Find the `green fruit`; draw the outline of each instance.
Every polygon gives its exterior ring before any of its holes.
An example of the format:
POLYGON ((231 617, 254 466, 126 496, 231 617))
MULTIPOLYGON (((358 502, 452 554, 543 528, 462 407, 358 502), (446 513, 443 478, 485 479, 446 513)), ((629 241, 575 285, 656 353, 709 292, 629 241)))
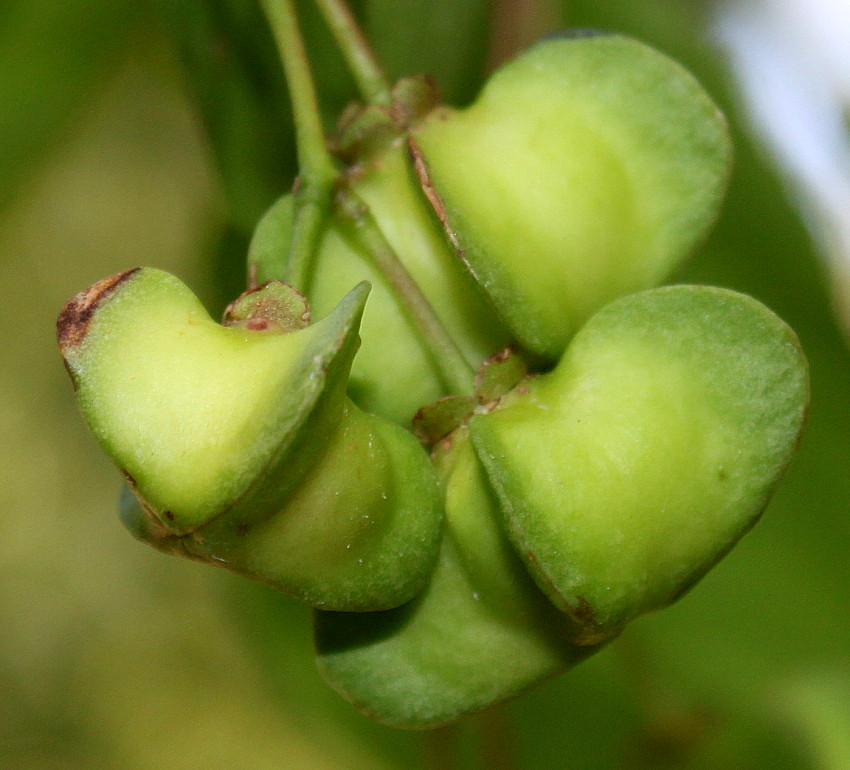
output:
MULTIPOLYGON (((360 242, 356 226, 337 213, 329 222, 318 251, 312 281, 306 292, 313 309, 319 316, 329 312, 340 302, 350 286, 367 279, 374 287, 360 328, 362 345, 351 368, 350 393, 354 401, 366 410, 408 425, 418 408, 450 393, 399 299, 394 296, 385 278, 375 268, 364 245, 360 242)), ((353 189, 368 204, 382 231, 470 363, 476 366, 507 344, 507 336, 490 307, 451 250, 411 176, 405 148, 395 144, 354 170, 353 189)), ((285 196, 271 208, 258 226, 250 248, 249 261, 256 266, 258 281, 281 276, 291 234, 292 220, 292 196, 285 196)))
POLYGON ((433 728, 510 697, 584 659, 597 648, 572 646, 567 640, 575 633, 571 623, 537 589, 498 526, 494 500, 463 428, 453 435, 450 448, 442 451, 437 460, 443 480, 447 525, 438 563, 426 592, 408 605, 384 613, 316 613, 316 641, 319 669, 330 685, 369 716, 391 726, 407 728, 433 728))
POLYGON ((541 588, 584 629, 584 639, 596 641, 616 632, 630 619, 673 602, 703 576, 757 520, 794 451, 806 413, 808 398, 807 366, 792 330, 756 300, 730 291, 704 287, 676 286, 648 291, 615 301, 596 314, 578 333, 555 371, 528 382, 503 401, 504 408, 472 419, 469 428, 479 456, 498 495, 511 538, 541 588))
POLYGON ((349 401, 337 432, 327 437, 327 447, 299 485, 291 491, 285 503, 266 518, 251 524, 223 515, 195 532, 181 536, 164 535, 133 496, 122 501, 122 520, 136 537, 163 551, 209 563, 268 584, 311 606, 357 612, 397 607, 424 589, 435 562, 439 543, 441 514, 432 469, 418 442, 399 427, 361 412, 349 401))
POLYGON ((715 218, 726 183, 731 153, 725 120, 694 78, 678 64, 640 42, 616 35, 546 39, 494 74, 474 104, 462 110, 439 109, 413 134, 425 158, 431 197, 437 196, 436 209, 468 265, 517 339, 528 349, 555 360, 582 323, 599 308, 616 297, 660 284, 701 239, 715 218))
MULTIPOLYGON (((191 291, 175 277, 158 270, 139 269, 106 279, 69 302, 59 319, 60 347, 76 387, 79 406, 92 430, 168 530, 179 535, 205 524, 250 494, 254 499, 257 474, 267 471, 299 481, 282 470, 292 463, 285 450, 303 433, 302 425, 328 386, 327 371, 333 366, 342 377, 356 346, 356 326, 368 290, 361 286, 334 316, 292 335, 225 327, 213 321, 191 291)), ((251 502, 259 516, 278 505, 286 491, 276 488, 264 499, 251 502)))
POLYGON ((224 566, 271 584, 314 605, 353 610, 388 608, 406 601, 422 588, 436 556, 440 527, 439 499, 433 469, 417 441, 399 427, 360 412, 345 396, 346 375, 357 344, 357 326, 369 290, 366 285, 357 286, 329 316, 312 326, 286 323, 289 296, 271 287, 242 299, 231 311, 232 328, 215 324, 189 289, 170 274, 141 268, 100 282, 68 303, 59 321, 60 343, 86 420, 108 453, 127 476, 140 504, 137 515, 125 507, 125 519, 136 534, 159 548, 224 566))

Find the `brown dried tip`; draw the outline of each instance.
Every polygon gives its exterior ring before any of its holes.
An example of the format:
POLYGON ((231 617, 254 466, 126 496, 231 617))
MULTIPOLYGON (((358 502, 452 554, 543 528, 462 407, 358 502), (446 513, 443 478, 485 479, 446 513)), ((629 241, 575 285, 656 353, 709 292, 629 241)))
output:
POLYGON ((130 270, 111 276, 100 281, 73 297, 63 308, 57 320, 57 337, 61 353, 66 358, 77 347, 81 344, 87 333, 91 319, 98 306, 114 292, 118 286, 142 268, 135 268, 130 270))
MULTIPOLYGON (((572 640, 573 644, 584 645, 592 645, 600 643, 612 638, 611 633, 600 630, 597 624, 596 613, 588 601, 583 597, 577 597, 579 605, 569 608, 568 613, 577 626, 576 635, 572 640)), ((619 632, 612 634, 616 636, 619 632)))

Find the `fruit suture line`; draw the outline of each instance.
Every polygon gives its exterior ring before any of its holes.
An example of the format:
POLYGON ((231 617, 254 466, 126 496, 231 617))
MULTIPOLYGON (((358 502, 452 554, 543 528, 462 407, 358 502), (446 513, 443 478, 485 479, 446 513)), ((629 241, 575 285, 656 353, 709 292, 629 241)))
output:
POLYGON ((270 585, 314 607, 317 662, 326 681, 365 714, 397 728, 434 728, 509 698, 579 663, 616 637, 628 622, 679 599, 756 523, 792 456, 809 403, 806 361, 791 329, 758 301, 733 291, 701 286, 660 286, 704 236, 718 212, 728 176, 730 149, 726 125, 716 106, 688 72, 659 52, 619 34, 546 38, 495 73, 472 105, 461 110, 440 104, 426 79, 389 84, 340 0, 318 0, 367 103, 345 111, 338 136, 326 143, 294 11, 288 0, 263 0, 289 81, 301 168, 296 190, 280 199, 259 222, 248 253, 250 287, 216 323, 181 281, 155 268, 137 268, 101 281, 71 300, 58 318, 60 347, 84 417, 127 481, 120 518, 136 537, 162 551, 219 566, 270 585))

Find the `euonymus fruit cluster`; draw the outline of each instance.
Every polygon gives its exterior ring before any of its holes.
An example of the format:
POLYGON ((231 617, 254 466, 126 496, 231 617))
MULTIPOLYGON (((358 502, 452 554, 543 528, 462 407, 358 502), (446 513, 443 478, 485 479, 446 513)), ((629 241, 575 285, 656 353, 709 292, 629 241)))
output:
POLYGON ((723 117, 693 78, 669 58, 621 35, 547 38, 495 73, 473 105, 459 111, 440 104, 425 79, 399 82, 389 104, 356 107, 345 114, 333 145, 340 170, 337 201, 325 214, 307 280, 295 288, 280 282, 301 211, 296 194, 282 197, 259 224, 248 256, 255 286, 232 303, 219 325, 179 280, 152 267, 130 270, 100 282, 68 302, 58 321, 61 349, 88 425, 128 480, 120 516, 134 535, 161 550, 217 565, 265 582, 315 607, 317 663, 327 681, 366 714, 396 727, 435 727, 492 704, 576 664, 615 637, 631 619, 671 604, 699 580, 757 520, 793 453, 809 398, 805 361, 792 330, 756 300, 729 290, 697 286, 658 287, 703 237, 718 211, 731 153, 723 117), (448 379, 395 278, 382 269, 381 250, 395 252, 471 372, 465 389, 448 379))

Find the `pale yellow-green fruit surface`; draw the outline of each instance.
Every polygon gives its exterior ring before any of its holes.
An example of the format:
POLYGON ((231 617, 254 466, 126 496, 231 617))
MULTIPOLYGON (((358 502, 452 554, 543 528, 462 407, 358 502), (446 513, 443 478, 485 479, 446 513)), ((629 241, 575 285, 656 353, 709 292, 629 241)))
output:
MULTIPOLYGON (((78 321, 73 341, 68 334, 73 319, 66 315, 63 353, 76 386, 80 409, 97 438, 166 528, 175 533, 190 532, 225 511, 256 486, 257 476, 268 472, 294 440, 327 384, 327 374, 337 357, 349 358, 356 343, 356 327, 369 288, 361 287, 333 314, 316 324, 290 335, 224 327, 212 320, 195 295, 179 279, 159 270, 145 268, 129 273, 104 296, 98 297, 83 324, 78 321)), ((266 500, 257 500, 257 516, 269 512, 262 507, 279 503, 271 493, 266 500)), ((290 484, 285 475, 276 483, 281 490, 290 484)))
POLYGON ((533 575, 554 602, 584 627, 587 639, 605 638, 635 616, 668 605, 696 582, 758 519, 796 446, 808 404, 807 366, 792 330, 756 300, 734 292, 706 287, 672 286, 625 297, 605 307, 578 333, 555 371, 525 383, 503 402, 505 408, 472 418, 470 429, 478 454, 499 497, 508 532, 533 575))
POLYGON ((510 697, 584 659, 597 648, 576 646, 568 642, 573 626, 536 587, 501 530, 491 492, 463 428, 453 438, 454 445, 437 460, 444 486, 446 529, 437 564, 424 595, 389 613, 316 613, 316 639, 319 669, 329 684, 366 714, 390 726, 409 728, 436 727, 510 697))
POLYGON ((434 471, 426 452, 412 434, 389 421, 366 414, 345 398, 342 417, 334 433, 327 436, 323 451, 276 514, 247 528, 224 519, 211 523, 194 543, 188 537, 187 549, 196 549, 208 559, 225 562, 235 570, 268 583, 314 607, 349 611, 374 610, 396 607, 420 592, 426 585, 435 562, 442 529, 442 510, 434 471))
POLYGON ((648 46, 620 35, 602 35, 545 39, 493 74, 473 105, 461 110, 438 108, 414 135, 425 156, 432 184, 442 201, 441 215, 458 242, 462 255, 514 334, 524 346, 555 361, 582 323, 602 306, 618 296, 660 284, 702 238, 714 220, 726 185, 731 153, 725 120, 706 93, 687 70, 648 46))

